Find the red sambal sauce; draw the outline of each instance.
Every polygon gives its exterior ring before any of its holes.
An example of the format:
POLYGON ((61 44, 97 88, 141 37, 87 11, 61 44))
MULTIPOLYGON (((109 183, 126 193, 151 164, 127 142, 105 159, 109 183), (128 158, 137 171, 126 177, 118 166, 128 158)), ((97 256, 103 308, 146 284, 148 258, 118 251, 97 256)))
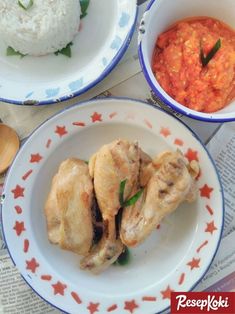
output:
POLYGON ((213 18, 201 17, 184 20, 176 24, 158 37, 154 53, 152 66, 156 79, 164 90, 174 99, 181 104, 191 109, 202 112, 215 112, 223 108, 235 98, 235 31, 223 23, 213 18), (205 67, 202 63, 201 56, 201 50, 206 57, 220 38, 221 46, 205 67))

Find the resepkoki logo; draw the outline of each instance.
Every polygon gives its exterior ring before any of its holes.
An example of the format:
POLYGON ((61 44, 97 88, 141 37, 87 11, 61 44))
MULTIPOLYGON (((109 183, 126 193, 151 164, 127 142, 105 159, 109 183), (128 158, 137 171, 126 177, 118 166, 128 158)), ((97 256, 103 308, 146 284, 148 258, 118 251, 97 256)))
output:
POLYGON ((222 314, 231 313, 235 314, 235 293, 231 292, 225 293, 227 292, 214 292, 216 293, 208 292, 190 292, 186 293, 178 292, 173 292, 171 295, 171 314, 180 313, 211 313, 222 314))

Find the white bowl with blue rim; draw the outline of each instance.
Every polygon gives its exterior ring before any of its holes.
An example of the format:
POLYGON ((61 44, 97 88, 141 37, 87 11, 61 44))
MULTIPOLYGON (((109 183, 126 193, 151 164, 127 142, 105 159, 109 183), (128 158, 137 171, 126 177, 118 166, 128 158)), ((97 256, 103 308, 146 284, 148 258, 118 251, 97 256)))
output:
POLYGON ((224 22, 233 28, 235 28, 235 2, 232 0, 226 0, 222 1, 218 0, 199 0, 195 1, 181 0, 151 0, 142 19, 139 31, 139 56, 144 75, 153 92, 167 105, 177 111, 189 117, 203 121, 216 122, 223 122, 235 120, 235 100, 221 110, 214 113, 203 113, 188 108, 176 101, 166 93, 156 80, 151 67, 153 54, 157 37, 171 25, 178 21, 188 17, 203 16, 213 17, 224 22))
POLYGON ((72 57, 70 58, 60 55, 51 54, 46 56, 38 57, 27 56, 23 58, 16 56, 6 56, 7 47, 0 39, 0 101, 6 102, 19 105, 33 105, 50 104, 70 99, 83 93, 93 87, 107 76, 117 64, 125 53, 135 29, 137 14, 137 7, 136 0, 90 0, 86 17, 81 20, 81 28, 72 45, 72 57))

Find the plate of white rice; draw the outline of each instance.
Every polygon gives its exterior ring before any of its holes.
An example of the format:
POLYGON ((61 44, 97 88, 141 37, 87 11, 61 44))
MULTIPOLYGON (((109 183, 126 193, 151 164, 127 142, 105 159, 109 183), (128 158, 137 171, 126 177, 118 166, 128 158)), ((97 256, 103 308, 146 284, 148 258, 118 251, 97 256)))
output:
POLYGON ((51 104, 67 100, 83 93, 93 87, 107 76, 120 60, 127 48, 135 28, 137 13, 136 0, 29 0, 0 0, 0 101, 21 105, 34 105, 51 104))

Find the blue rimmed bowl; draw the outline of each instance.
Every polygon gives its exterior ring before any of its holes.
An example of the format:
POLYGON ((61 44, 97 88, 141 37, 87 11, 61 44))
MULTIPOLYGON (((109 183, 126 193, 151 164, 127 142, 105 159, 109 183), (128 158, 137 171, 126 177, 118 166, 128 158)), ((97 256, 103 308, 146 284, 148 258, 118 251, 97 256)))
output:
POLYGON ((139 31, 139 57, 143 72, 148 83, 153 91, 164 103, 178 112, 195 119, 212 122, 218 122, 235 121, 235 101, 232 102, 224 108, 214 113, 204 113, 189 109, 176 101, 165 92, 156 79, 152 70, 152 59, 157 38, 160 34, 177 21, 190 17, 201 16, 206 16, 213 17, 224 22, 234 28, 235 28, 235 2, 232 0, 226 0, 222 1, 218 0, 199 0, 195 1, 181 0, 151 0, 142 19, 139 31))
POLYGON ((108 75, 121 59, 129 45, 130 41, 135 29, 137 14, 137 7, 136 0, 91 0, 88 8, 86 17, 81 20, 80 30, 73 42, 72 48, 72 57, 70 58, 61 55, 55 56, 54 54, 38 57, 27 56, 23 58, 16 56, 6 56, 6 46, 0 39, 0 101, 6 102, 19 105, 45 105, 67 100, 85 92, 100 82, 108 75))

